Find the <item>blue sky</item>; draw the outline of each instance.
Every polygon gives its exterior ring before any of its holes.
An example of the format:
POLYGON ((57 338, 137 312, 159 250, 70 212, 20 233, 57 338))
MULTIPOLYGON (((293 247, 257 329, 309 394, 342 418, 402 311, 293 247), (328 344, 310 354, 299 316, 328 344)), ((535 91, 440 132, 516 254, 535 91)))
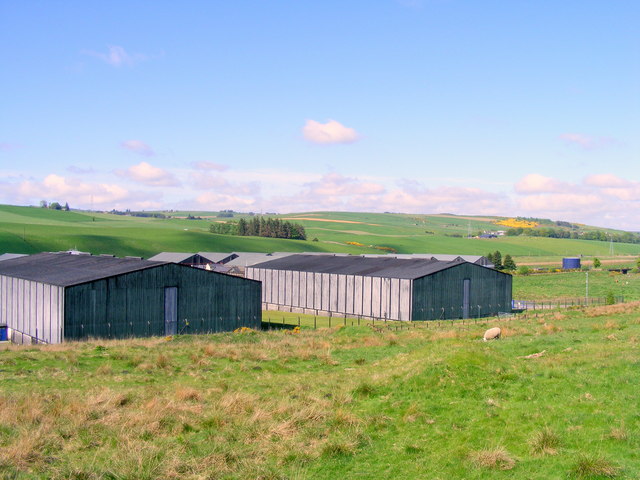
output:
POLYGON ((65 202, 76 208, 233 210, 278 213, 329 210, 536 216, 640 231, 640 3, 636 1, 461 1, 457 0, 293 1, 219 1, 0 2, 0 93, 0 203, 35 205, 41 200, 65 202))

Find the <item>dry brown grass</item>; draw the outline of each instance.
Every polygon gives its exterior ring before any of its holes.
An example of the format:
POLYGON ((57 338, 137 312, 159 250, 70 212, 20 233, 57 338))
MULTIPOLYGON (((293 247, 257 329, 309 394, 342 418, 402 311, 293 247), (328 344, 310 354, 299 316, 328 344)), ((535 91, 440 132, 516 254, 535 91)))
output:
POLYGON ((553 455, 557 454, 557 450, 560 445, 560 437, 548 427, 536 432, 529 442, 530 447, 533 454, 542 455, 553 455))
POLYGON ((559 326, 554 324, 544 323, 539 329, 538 327, 537 333, 540 334, 549 335, 561 332, 563 331, 562 327, 559 326))
POLYGON ((588 317, 593 317, 608 316, 616 314, 634 313, 635 312, 640 311, 640 301, 635 302, 623 303, 618 304, 594 307, 584 309, 584 315, 588 317))
POLYGON ((198 402, 202 400, 202 396, 201 392, 194 388, 190 387, 178 387, 175 392, 175 396, 177 400, 182 401, 189 401, 198 402))
POLYGON ((96 374, 99 375, 112 375, 113 373, 113 369, 111 364, 110 363, 106 363, 101 365, 96 369, 96 374))
POLYGON ((618 426, 614 427, 612 427, 608 435, 609 438, 621 441, 626 441, 628 438, 628 433, 626 428, 625 427, 624 423, 622 423, 618 426))
POLYGON ((508 470, 514 468, 516 461, 508 452, 504 447, 497 447, 495 448, 473 452, 470 456, 474 464, 478 467, 491 469, 508 470))
POLYGON ((163 353, 160 353, 156 358, 155 362, 155 366, 160 369, 164 369, 168 367, 169 367, 171 360, 169 356, 163 353))

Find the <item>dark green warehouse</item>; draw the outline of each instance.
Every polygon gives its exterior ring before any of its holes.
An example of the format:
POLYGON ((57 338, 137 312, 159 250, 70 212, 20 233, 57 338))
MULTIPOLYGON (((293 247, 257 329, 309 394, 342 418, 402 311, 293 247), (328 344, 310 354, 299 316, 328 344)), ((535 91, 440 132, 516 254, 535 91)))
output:
POLYGON ((0 325, 6 325, 9 337, 14 343, 54 343, 91 338, 119 338, 230 331, 240 327, 261 328, 261 287, 260 282, 172 263, 147 261, 134 257, 118 258, 111 256, 76 255, 67 253, 41 253, 0 262, 0 325))
POLYGON ((383 255, 377 257, 314 255, 297 254, 247 267, 247 277, 261 281, 263 308, 296 312, 400 320, 425 320, 482 317, 511 311, 512 287, 511 275, 478 264, 467 262, 460 258, 451 261, 417 258, 399 258, 383 255))

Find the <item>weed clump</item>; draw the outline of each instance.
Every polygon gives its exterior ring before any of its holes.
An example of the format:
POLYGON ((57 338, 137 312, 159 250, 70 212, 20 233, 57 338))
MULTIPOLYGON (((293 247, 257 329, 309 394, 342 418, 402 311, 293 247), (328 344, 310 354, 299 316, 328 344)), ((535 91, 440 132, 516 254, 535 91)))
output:
POLYGON ((508 452, 504 447, 495 447, 497 448, 478 451, 473 453, 471 456, 473 462, 477 467, 490 469, 509 470, 515 467, 516 461, 508 452))
POLYGON ((595 477, 615 478, 620 473, 620 469, 602 456, 594 455, 581 454, 576 465, 572 468, 572 473, 576 478, 583 479, 595 477))
POLYGON ((544 429, 536 433, 529 441, 532 453, 540 455, 555 455, 560 444, 560 439, 558 435, 546 426, 544 429))

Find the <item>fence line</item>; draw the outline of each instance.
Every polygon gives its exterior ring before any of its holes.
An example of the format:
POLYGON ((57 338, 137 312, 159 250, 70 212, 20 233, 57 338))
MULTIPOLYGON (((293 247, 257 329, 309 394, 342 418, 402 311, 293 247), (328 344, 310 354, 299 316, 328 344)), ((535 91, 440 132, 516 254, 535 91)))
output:
MULTIPOLYGON (((482 324, 497 318, 504 320, 515 318, 511 310, 519 311, 517 318, 529 319, 528 311, 540 311, 563 308, 593 306, 611 304, 611 297, 591 297, 587 298, 563 298, 545 301, 514 300, 507 310, 501 305, 474 305, 435 309, 418 309, 421 319, 411 320, 399 320, 362 315, 335 315, 331 312, 327 315, 314 315, 311 325, 311 316, 303 315, 306 320, 302 321, 300 316, 296 318, 275 315, 277 311, 266 311, 262 318, 261 326, 262 330, 290 329, 301 326, 316 328, 343 326, 369 326, 375 330, 385 328, 391 330, 413 329, 420 325, 426 328, 461 325, 466 326, 482 324)), ((163 319, 158 321, 134 322, 130 321, 110 322, 98 325, 77 324, 64 336, 68 339, 104 338, 111 339, 133 338, 145 336, 162 336, 174 334, 208 334, 228 332, 231 328, 235 329, 252 326, 254 328, 260 324, 255 316, 247 322, 237 317, 219 317, 214 320, 202 318, 186 318, 167 323, 163 319)), ((24 339, 24 343, 45 343, 36 332, 35 337, 14 330, 13 335, 20 334, 24 339)), ((617 296, 612 300, 616 303, 624 303, 624 297, 617 296)))
POLYGON ((624 303, 624 296, 616 296, 614 297, 591 297, 587 298, 583 297, 566 298, 562 298, 539 301, 537 300, 512 300, 512 309, 517 310, 535 310, 542 309, 565 308, 591 306, 597 306, 611 304, 611 300, 615 303, 624 303))

